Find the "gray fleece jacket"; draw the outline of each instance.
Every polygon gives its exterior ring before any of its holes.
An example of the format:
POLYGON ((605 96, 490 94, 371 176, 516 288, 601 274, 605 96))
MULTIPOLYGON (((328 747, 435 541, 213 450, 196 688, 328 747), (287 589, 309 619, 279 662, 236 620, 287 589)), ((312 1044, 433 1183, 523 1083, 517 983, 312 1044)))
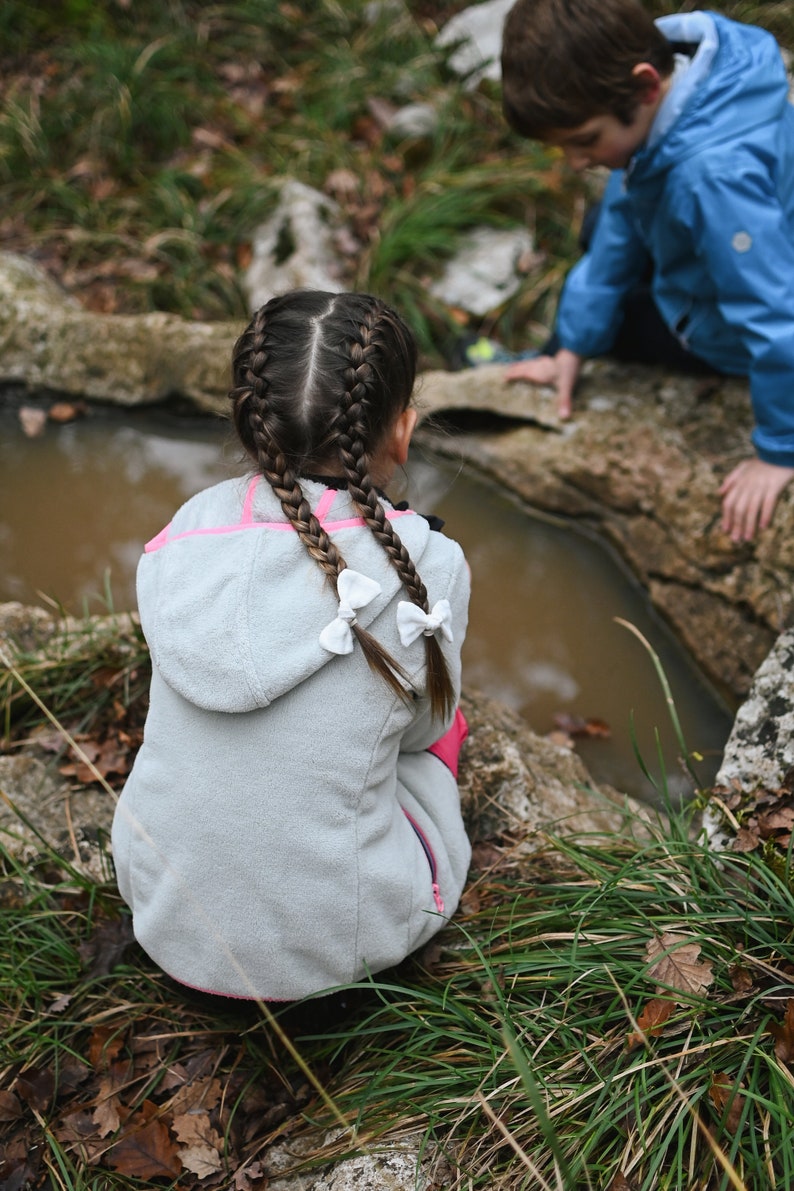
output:
MULTIPOLYGON (((454 776, 441 760, 426 751, 450 725, 432 718, 425 696, 424 638, 402 645, 395 613, 406 594, 382 549, 356 514, 347 492, 306 480, 306 497, 352 569, 380 584, 381 593, 357 611, 358 619, 404 667, 419 695, 407 706, 369 668, 357 643, 349 653, 331 653, 318 638, 337 618, 338 602, 318 564, 308 556, 265 480, 250 477, 221 483, 189 500, 145 551, 138 568, 138 608, 154 666, 144 741, 114 815, 112 842, 119 887, 133 914, 135 936, 156 963, 179 981, 211 992, 266 999, 293 999, 358 979, 398 962, 433 935, 457 905, 471 859, 454 776)), ((384 505, 428 589, 430 603, 450 601, 452 642, 439 635, 457 694, 460 686, 460 653, 467 621, 469 574, 461 548, 412 512, 384 505)))

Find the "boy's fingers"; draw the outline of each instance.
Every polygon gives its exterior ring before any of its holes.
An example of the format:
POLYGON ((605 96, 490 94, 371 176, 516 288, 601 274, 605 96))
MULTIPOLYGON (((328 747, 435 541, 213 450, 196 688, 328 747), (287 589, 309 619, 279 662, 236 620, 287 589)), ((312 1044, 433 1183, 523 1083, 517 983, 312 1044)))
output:
POLYGON ((558 415, 562 421, 571 418, 573 394, 581 367, 581 357, 569 351, 563 349, 557 354, 556 361, 558 370, 557 391, 557 405, 558 415))
POLYGON ((518 361, 508 366, 505 372, 505 377, 507 381, 520 380, 527 380, 537 384, 554 384, 557 377, 557 369, 554 357, 548 356, 539 356, 529 360, 518 361))

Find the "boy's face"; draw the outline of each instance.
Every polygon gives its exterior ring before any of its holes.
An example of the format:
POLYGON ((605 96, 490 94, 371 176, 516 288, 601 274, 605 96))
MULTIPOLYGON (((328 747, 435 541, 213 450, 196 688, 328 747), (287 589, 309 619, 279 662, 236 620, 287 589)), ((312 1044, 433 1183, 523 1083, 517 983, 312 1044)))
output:
POLYGON ((611 113, 597 114, 574 128, 552 129, 544 140, 549 144, 562 150, 569 165, 577 172, 596 166, 603 166, 613 169, 624 169, 640 147, 645 143, 658 110, 670 86, 670 77, 662 78, 651 64, 643 62, 636 65, 631 71, 637 90, 637 105, 629 124, 624 123, 611 113))
POLYGON ((626 125, 613 115, 605 114, 595 116, 573 129, 552 130, 545 139, 547 143, 561 149, 570 167, 577 172, 596 166, 604 166, 610 169, 624 169, 647 137, 652 119, 648 119, 649 107, 640 104, 630 124, 626 125))

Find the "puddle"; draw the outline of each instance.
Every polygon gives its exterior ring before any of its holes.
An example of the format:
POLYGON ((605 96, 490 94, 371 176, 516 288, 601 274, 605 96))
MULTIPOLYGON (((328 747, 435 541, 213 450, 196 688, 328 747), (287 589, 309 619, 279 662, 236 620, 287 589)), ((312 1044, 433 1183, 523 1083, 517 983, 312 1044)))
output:
MULTIPOLYGON (((594 777, 629 793, 653 799, 653 785, 644 778, 633 751, 631 721, 640 752, 658 781, 656 734, 658 728, 670 788, 682 794, 692 786, 680 766, 661 688, 646 651, 631 633, 613 622, 618 616, 636 625, 661 656, 689 747, 705 756, 696 768, 704 785, 714 777, 731 723, 731 714, 695 669, 631 577, 603 545, 569 528, 534 519, 469 472, 414 454, 401 490, 392 488, 395 499, 407 496, 415 508, 445 517, 449 534, 461 542, 474 573, 470 626, 463 657, 465 682, 511 705, 538 733, 552 730, 556 714, 606 721, 612 731, 609 739, 578 740, 577 747, 594 777)), ((26 439, 14 412, 3 409, 0 420, 0 599, 39 604, 45 596, 75 613, 105 611, 109 597, 117 611, 135 606, 134 573, 143 543, 163 527, 181 503, 199 489, 241 471, 240 453, 224 422, 184 420, 161 412, 93 410, 90 417, 64 425, 49 424, 41 438, 26 439)))

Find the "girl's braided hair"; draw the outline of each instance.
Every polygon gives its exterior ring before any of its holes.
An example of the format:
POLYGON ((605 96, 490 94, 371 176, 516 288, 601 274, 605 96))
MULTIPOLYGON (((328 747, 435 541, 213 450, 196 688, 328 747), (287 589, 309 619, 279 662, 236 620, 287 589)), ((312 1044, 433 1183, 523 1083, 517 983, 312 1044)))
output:
MULTIPOLYGON (((342 469, 354 505, 395 568, 410 600, 428 613, 428 593, 408 553, 387 517, 369 473, 371 459, 399 415, 409 404, 416 373, 417 352, 413 336, 398 314, 369 294, 297 291, 274 298, 261 307, 233 348, 232 417, 241 442, 271 486, 302 543, 322 569, 335 593, 346 562, 311 510, 300 483, 300 475, 318 468, 342 469)), ((425 636, 428 696, 433 714, 443 719, 454 705, 454 693, 443 653, 435 636, 425 636)), ((356 623, 352 628, 370 666, 401 698, 412 698, 406 672, 372 635, 356 623)))

